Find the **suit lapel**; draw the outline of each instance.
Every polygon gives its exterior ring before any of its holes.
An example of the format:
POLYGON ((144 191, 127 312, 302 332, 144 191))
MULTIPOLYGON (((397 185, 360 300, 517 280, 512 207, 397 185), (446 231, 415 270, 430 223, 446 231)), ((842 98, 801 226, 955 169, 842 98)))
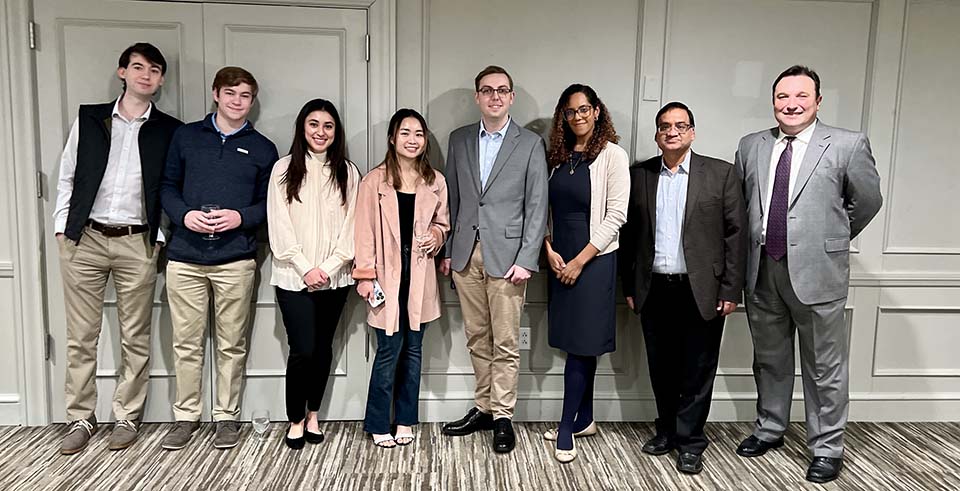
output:
POLYGON ((791 195, 788 208, 792 207, 800 193, 803 189, 818 165, 829 144, 830 134, 829 127, 817 121, 817 125, 805 152, 798 173, 791 195))
POLYGON ((764 209, 769 180, 770 163, 774 146, 776 141, 775 128, 762 135, 757 147, 757 173, 759 185, 758 188, 758 201, 762 214, 767 213, 764 209))
POLYGON ((684 226, 689 223, 691 215, 696 204, 700 191, 703 186, 704 174, 704 168, 700 160, 700 156, 691 151, 686 200, 684 214, 684 226))
POLYGON ((661 161, 657 159, 650 167, 646 168, 644 173, 645 177, 645 192, 647 201, 646 205, 648 213, 648 220, 650 224, 650 230, 653 237, 655 237, 657 224, 656 225, 657 196, 659 176, 659 172, 661 161))
POLYGON ((479 173, 479 158, 478 145, 480 126, 481 122, 476 125, 474 125, 469 137, 468 136, 466 144, 467 152, 468 167, 471 175, 471 179, 475 186, 479 196, 481 189, 479 173))
MULTIPOLYGON (((508 127, 506 135, 499 150, 498 154, 487 180, 487 184, 481 193, 481 197, 489 189, 492 183, 500 172, 518 144, 520 133, 515 121, 511 121, 508 127)), ((477 160, 479 169, 479 157, 477 160)), ((479 171, 477 174, 479 179, 479 171)))
POLYGON ((384 179, 379 183, 378 188, 380 211, 380 218, 382 226, 385 230, 389 230, 390 234, 394 239, 395 243, 400 244, 400 232, 398 226, 399 220, 391 218, 399 216, 399 206, 396 192, 392 185, 388 182, 390 179, 384 179))

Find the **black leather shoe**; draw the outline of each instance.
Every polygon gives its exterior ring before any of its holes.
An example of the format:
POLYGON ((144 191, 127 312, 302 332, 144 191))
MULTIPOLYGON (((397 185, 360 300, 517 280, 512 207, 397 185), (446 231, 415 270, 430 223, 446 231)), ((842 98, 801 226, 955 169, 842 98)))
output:
POLYGON ((324 442, 324 435, 322 432, 318 433, 314 433, 306 430, 305 429, 304 436, 307 442, 313 444, 318 444, 324 442))
POLYGON ((807 471, 806 480, 816 483, 825 483, 835 480, 839 475, 842 465, 842 458, 818 457, 814 457, 807 471))
POLYGON ((673 442, 665 435, 658 434, 649 440, 643 445, 642 450, 645 453, 652 455, 663 455, 670 452, 674 447, 673 442))
POLYGON ((468 411, 464 417, 456 421, 444 424, 442 428, 442 433, 451 436, 463 436, 468 435, 480 430, 489 430, 493 429, 493 420, 492 415, 482 412, 479 408, 475 407, 468 411))
POLYGON ((503 417, 494 420, 494 434, 493 445, 495 452, 502 453, 506 453, 512 451, 515 447, 515 434, 513 429, 511 419, 503 417))
POLYGON ((689 452, 681 452, 677 459, 676 467, 679 472, 690 474, 698 474, 703 470, 702 455, 689 452))
POLYGON ((737 454, 743 457, 756 457, 764 455, 769 450, 779 448, 784 445, 784 439, 781 437, 772 442, 763 441, 752 435, 743 440, 736 450, 737 454))

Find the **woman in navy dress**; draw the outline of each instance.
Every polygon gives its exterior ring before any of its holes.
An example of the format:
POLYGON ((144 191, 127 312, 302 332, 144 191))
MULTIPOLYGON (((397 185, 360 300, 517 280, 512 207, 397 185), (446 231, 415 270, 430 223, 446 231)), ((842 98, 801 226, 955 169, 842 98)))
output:
POLYGON ((615 350, 616 318, 615 309, 616 257, 619 229, 625 221, 629 194, 629 161, 626 152, 615 143, 619 140, 607 110, 591 87, 574 83, 562 93, 555 109, 548 161, 551 168, 549 184, 550 230, 543 244, 552 274, 549 281, 548 301, 549 344, 568 353, 564 370, 564 396, 562 414, 558 429, 546 431, 543 438, 556 441, 555 457, 561 462, 569 462, 576 458, 574 438, 597 433, 593 418, 593 388, 598 356, 615 350))

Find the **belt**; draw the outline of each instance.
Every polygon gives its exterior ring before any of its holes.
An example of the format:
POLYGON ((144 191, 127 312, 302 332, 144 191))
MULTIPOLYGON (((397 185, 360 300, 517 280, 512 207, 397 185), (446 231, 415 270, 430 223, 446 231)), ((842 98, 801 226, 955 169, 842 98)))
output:
POLYGON ((148 225, 136 225, 116 226, 103 224, 89 219, 88 226, 93 229, 108 237, 121 237, 129 235, 138 234, 146 232, 150 229, 148 225))
POLYGON ((668 283, 684 283, 689 281, 688 274, 684 273, 670 274, 652 273, 652 279, 658 281, 668 283))

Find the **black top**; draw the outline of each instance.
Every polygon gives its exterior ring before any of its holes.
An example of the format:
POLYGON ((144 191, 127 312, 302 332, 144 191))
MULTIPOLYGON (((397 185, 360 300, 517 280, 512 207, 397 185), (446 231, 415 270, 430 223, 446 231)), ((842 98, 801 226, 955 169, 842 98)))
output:
POLYGON ((397 190, 397 196, 399 207, 399 219, 401 240, 401 244, 412 248, 413 240, 415 193, 404 193, 397 190))

